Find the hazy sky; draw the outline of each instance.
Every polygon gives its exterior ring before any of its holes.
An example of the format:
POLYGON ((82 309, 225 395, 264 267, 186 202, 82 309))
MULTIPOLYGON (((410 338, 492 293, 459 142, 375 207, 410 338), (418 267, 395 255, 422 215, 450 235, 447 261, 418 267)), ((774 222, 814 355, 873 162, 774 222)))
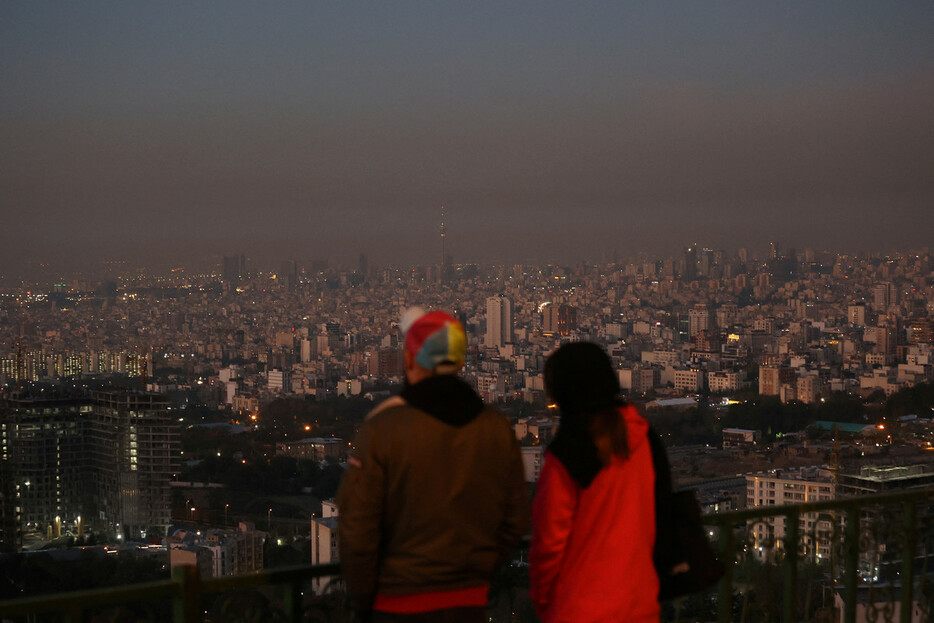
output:
POLYGON ((162 265, 217 262, 224 253, 243 251, 258 262, 323 258, 350 263, 364 250, 373 263, 433 263, 440 259, 439 208, 447 207, 448 249, 456 261, 561 261, 636 253, 668 254, 692 242, 717 248, 760 247, 771 239, 788 246, 854 251, 917 248, 934 242, 934 1, 599 2, 215 1, 180 2, 4 0, 0 6, 0 270, 9 274, 41 261, 80 267, 114 257, 162 265))

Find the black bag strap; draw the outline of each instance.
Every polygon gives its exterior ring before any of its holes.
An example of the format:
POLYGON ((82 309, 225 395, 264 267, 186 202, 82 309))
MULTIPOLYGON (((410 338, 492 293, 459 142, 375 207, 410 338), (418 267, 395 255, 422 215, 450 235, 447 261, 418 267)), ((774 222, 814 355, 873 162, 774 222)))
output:
POLYGON ((701 516, 701 508, 692 490, 673 492, 667 452, 654 430, 650 428, 649 435, 655 471, 656 539, 653 554, 655 567, 659 576, 660 586, 659 600, 666 600, 707 589, 718 581, 725 573, 725 567, 717 558, 707 539, 701 516))
POLYGON ((669 463, 666 450, 654 427, 650 426, 648 434, 652 454, 653 466, 655 477, 655 501, 656 535, 653 557, 657 569, 668 569, 682 561, 678 560, 679 554, 677 544, 670 539, 657 537, 661 535, 669 535, 673 533, 673 490, 669 463))

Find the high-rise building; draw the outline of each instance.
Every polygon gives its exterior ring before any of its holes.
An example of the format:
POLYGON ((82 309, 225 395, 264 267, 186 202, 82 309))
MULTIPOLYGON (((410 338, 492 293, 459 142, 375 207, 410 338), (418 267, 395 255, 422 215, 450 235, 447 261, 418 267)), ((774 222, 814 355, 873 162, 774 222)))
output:
POLYGON ((272 369, 267 372, 268 389, 273 392, 288 393, 292 391, 292 383, 291 374, 288 370, 272 369))
POLYGON ((298 273, 297 262, 293 259, 287 259, 282 262, 278 278, 280 283, 286 290, 291 292, 295 290, 298 282, 298 273))
POLYGON ((877 312, 884 312, 892 305, 896 303, 895 296, 895 289, 892 283, 886 282, 876 284, 873 289, 874 307, 877 312))
POLYGON ((223 261, 223 278, 227 283, 234 284, 241 282, 246 276, 246 257, 243 253, 230 256, 224 256, 223 261))
POLYGON ((547 334, 554 334, 557 330, 557 306, 551 302, 545 302, 539 309, 541 313, 542 331, 547 334))
POLYGON ((112 391, 94 393, 88 444, 91 471, 97 481, 96 516, 91 520, 111 522, 119 533, 139 537, 150 527, 167 527, 171 522, 171 481, 178 468, 180 437, 177 421, 168 412, 168 401, 164 395, 141 392, 112 391))
POLYGON ((693 338, 702 331, 712 331, 714 327, 714 318, 711 312, 706 305, 699 303, 694 305, 688 313, 689 327, 689 337, 693 338))
POLYGON ((876 327, 875 336, 875 352, 883 356, 886 364, 892 363, 896 353, 897 327, 887 323, 876 327))
POLYGON ((576 307, 568 305, 561 305, 558 310, 557 325, 557 330, 560 335, 567 336, 578 329, 578 316, 576 307))
POLYGON ((18 551, 22 546, 22 533, 20 527, 20 507, 17 498, 17 493, 13 470, 14 466, 6 456, 6 442, 4 429, 4 436, 0 450, 3 454, 0 458, 0 554, 18 551))
POLYGON ((577 313, 577 308, 566 304, 556 305, 552 303, 546 303, 542 308, 542 329, 545 334, 556 334, 566 336, 577 330, 578 326, 577 313))
POLYGON ((859 303, 848 305, 847 312, 847 316, 849 323, 859 326, 864 326, 866 323, 866 309, 865 304, 859 303))
POLYGON ((934 339, 934 322, 929 318, 918 318, 911 321, 908 331, 908 340, 909 344, 933 343, 934 339))
POLYGON ((795 369, 777 366, 761 366, 759 370, 759 394, 764 396, 767 395, 780 395, 782 386, 787 385, 795 386, 796 382, 796 374, 795 369))
POLYGON ((711 271, 714 265, 713 256, 713 251, 709 249, 702 249, 699 257, 698 258, 697 266, 698 274, 705 277, 710 277, 711 271))
POLYGON ((815 403, 821 389, 821 382, 820 377, 816 374, 808 374, 806 375, 798 376, 796 380, 796 392, 797 400, 804 403, 815 403))
POLYGON ((685 249, 683 256, 683 266, 682 277, 684 281, 691 281, 697 278, 697 247, 695 245, 685 249))
POLYGON ((4 551, 16 550, 17 533, 37 532, 46 537, 60 536, 63 522, 76 523, 79 516, 89 517, 92 480, 87 469, 87 430, 91 408, 88 398, 41 398, 24 396, 5 399, 0 406, 0 419, 2 430, 2 458, 4 481, 3 515, 11 523, 4 530, 4 551))
POLYGON ((502 295, 487 298, 487 321, 485 345, 489 347, 501 347, 507 343, 513 343, 513 324, 512 303, 510 299, 502 295))
POLYGON ((403 352, 399 347, 380 348, 377 354, 377 376, 381 378, 401 377, 404 373, 404 363, 403 352))
POLYGON ((171 523, 170 483, 178 467, 179 434, 177 422, 169 415, 166 396, 140 392, 113 391, 96 393, 93 397, 45 398, 18 394, 0 401, 0 421, 3 429, 1 462, 4 479, 2 503, 3 531, 0 540, 8 542, 12 533, 8 525, 12 519, 17 531, 27 530, 51 537, 60 536, 63 526, 88 527, 138 537, 151 527, 166 527, 171 523))

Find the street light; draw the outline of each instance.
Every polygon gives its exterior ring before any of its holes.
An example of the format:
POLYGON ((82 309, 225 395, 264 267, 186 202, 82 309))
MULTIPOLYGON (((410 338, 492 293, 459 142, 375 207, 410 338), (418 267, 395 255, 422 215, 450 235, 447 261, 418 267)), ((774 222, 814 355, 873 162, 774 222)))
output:
POLYGON ((225 527, 228 523, 228 515, 229 503, 225 504, 225 527))
POLYGON ((271 518, 272 508, 269 508, 267 515, 267 531, 271 531, 271 518))

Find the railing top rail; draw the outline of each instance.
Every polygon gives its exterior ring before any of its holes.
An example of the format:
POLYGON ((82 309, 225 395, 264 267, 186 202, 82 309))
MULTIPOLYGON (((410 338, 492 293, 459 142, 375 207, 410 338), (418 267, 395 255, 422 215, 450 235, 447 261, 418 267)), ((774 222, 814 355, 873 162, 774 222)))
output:
POLYGON ((90 606, 160 599, 171 599, 181 595, 181 585, 173 580, 160 580, 158 581, 123 586, 75 591, 64 593, 37 596, 0 601, 0 616, 19 616, 40 612, 64 611, 73 607, 85 608, 90 606))
POLYGON ((202 582, 202 591, 208 593, 216 593, 245 588, 251 588, 273 584, 284 584, 292 582, 308 580, 318 577, 336 576, 340 574, 340 563, 328 563, 317 565, 299 565, 266 570, 246 575, 228 576, 207 579, 202 582))
MULTIPOLYGON (((169 599, 181 596, 182 586, 177 580, 161 580, 127 586, 86 590, 0 601, 0 616, 20 616, 32 613, 62 611, 76 607, 80 608, 157 599, 169 599)), ((201 584, 201 592, 214 593, 308 580, 316 577, 335 576, 341 572, 338 562, 320 565, 300 565, 262 571, 255 573, 206 579, 201 584)))
POLYGON ((886 493, 840 497, 830 500, 790 505, 774 506, 758 506, 712 514, 707 514, 702 517, 703 523, 710 525, 723 525, 742 522, 750 519, 835 510, 851 510, 869 506, 894 503, 927 498, 934 498, 934 487, 922 488, 886 493))

